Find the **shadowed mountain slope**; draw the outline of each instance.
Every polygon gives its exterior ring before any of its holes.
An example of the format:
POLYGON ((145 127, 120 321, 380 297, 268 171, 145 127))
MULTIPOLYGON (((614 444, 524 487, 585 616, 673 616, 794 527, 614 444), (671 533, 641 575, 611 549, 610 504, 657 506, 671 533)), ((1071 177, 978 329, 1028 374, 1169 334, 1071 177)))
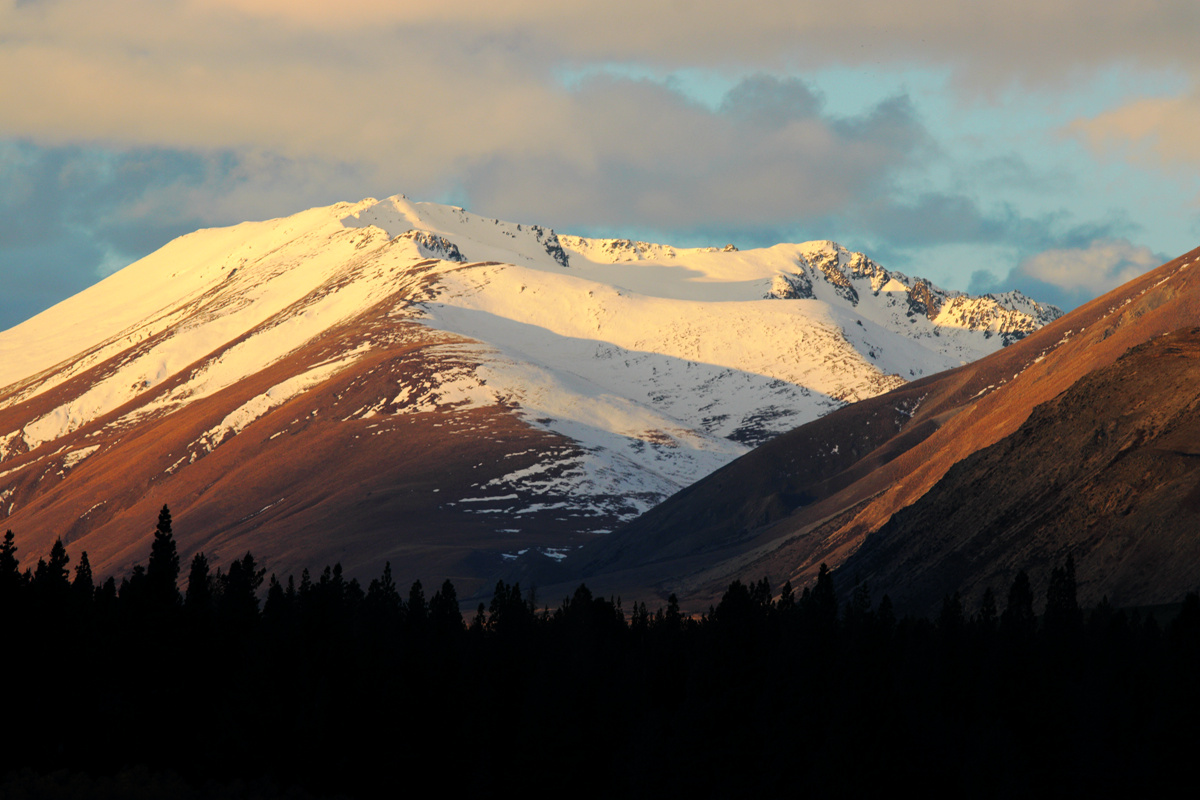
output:
POLYGON ((1106 595, 1116 605, 1147 605, 1172 602, 1200 586, 1200 380, 1200 328, 1185 328, 1153 339, 1126 352, 1113 364, 1089 373, 1056 398, 1039 405, 1016 432, 960 461, 920 500, 895 515, 843 564, 845 571, 887 589, 902 606, 927 613, 936 607, 947 587, 974 587, 977 595, 988 585, 1002 593, 1020 569, 1032 569, 1035 590, 1043 596, 1050 567, 1073 555, 1079 567, 1081 603, 1094 604, 1106 595))
MULTIPOLYGON (((1080 308, 1017 343, 983 359, 846 407, 775 439, 679 493, 581 554, 567 583, 583 575, 600 590, 663 598, 672 591, 694 609, 714 601, 733 577, 769 576, 775 583, 811 581, 820 563, 843 566, 843 587, 857 575, 870 579, 874 592, 907 592, 904 576, 922 563, 924 542, 934 536, 952 551, 961 537, 972 535, 948 509, 967 501, 960 489, 946 488, 940 512, 925 512, 919 524, 886 532, 887 546, 863 546, 895 513, 923 498, 958 462, 1016 433, 1037 405, 1053 400, 1089 373, 1111 366, 1127 351, 1163 334, 1200 324, 1200 251, 1192 251, 1080 308)), ((1067 554, 1070 539, 1058 546, 1005 557, 1004 563, 960 573, 963 581, 994 577, 999 591, 1004 578, 1020 567, 1050 570, 1048 561, 1067 554)), ((953 557, 945 556, 911 596, 917 606, 958 587, 953 557)), ((1078 559, 1087 597, 1117 590, 1116 573, 1106 573, 1097 562, 1078 559)), ((1079 455, 1047 443, 1043 459, 1054 459, 1060 472, 1079 470, 1079 455)), ((1151 381, 1123 397, 1125 403, 1154 402, 1154 392, 1170 390, 1151 381)), ((1007 514, 1051 512, 1026 507, 1030 500, 1017 498, 1007 514)), ((555 583, 554 575, 530 573, 544 585, 555 583)), ((1131 587, 1126 595, 1133 600, 1150 596, 1131 587)), ((1165 588, 1171 599, 1179 597, 1174 588, 1165 588)), ((1166 505, 1152 504, 1166 515, 1166 505)))

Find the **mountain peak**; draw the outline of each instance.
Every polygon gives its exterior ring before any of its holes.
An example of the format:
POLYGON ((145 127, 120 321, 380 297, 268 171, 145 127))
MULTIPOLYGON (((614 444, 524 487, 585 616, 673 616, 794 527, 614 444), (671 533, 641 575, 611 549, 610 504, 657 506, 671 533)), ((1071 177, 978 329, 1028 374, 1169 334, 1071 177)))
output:
POLYGON ((890 271, 831 242, 784 244, 762 249, 686 248, 620 239, 588 239, 397 196, 306 210, 289 217, 191 233, 0 337, 0 513, 33 555, 47 550, 56 535, 88 551, 98 571, 124 571, 139 557, 144 515, 170 503, 183 552, 252 550, 280 573, 340 559, 350 573, 377 574, 382 562, 409 553, 409 577, 483 576, 523 548, 561 557, 596 533, 609 531, 760 443, 840 407, 984 355, 1041 322, 994 299, 969 298, 890 271))

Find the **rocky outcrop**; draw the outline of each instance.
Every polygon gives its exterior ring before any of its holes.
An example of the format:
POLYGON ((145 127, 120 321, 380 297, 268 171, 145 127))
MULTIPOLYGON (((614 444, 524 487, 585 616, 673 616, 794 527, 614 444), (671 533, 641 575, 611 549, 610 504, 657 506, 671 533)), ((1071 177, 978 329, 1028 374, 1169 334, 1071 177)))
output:
POLYGON ((466 261, 460 251, 458 246, 445 237, 420 230, 412 230, 397 237, 411 240, 415 242, 421 255, 427 258, 435 258, 440 260, 457 262, 461 263, 466 261))
POLYGON ((771 288, 765 297, 777 299, 814 299, 812 280, 802 272, 789 274, 778 274, 772 281, 771 288))
POLYGON ((908 292, 909 314, 919 314, 931 320, 936 320, 941 309, 941 302, 935 295, 931 284, 923 279, 918 279, 908 292))
POLYGON ((533 224, 530 229, 533 233, 536 241, 542 246, 545 251, 556 263, 565 268, 569 267, 569 256, 564 250, 557 234, 552 230, 533 224))

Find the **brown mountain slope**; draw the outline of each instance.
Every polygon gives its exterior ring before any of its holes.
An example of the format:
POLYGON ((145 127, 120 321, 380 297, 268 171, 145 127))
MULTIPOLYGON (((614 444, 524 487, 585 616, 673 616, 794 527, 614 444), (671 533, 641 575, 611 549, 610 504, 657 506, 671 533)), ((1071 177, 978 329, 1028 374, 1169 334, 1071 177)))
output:
MULTIPOLYGON (((1088 373, 1112 364, 1127 350, 1164 333, 1200 323, 1200 250, 1194 250, 1086 305, 1019 342, 977 362, 908 385, 896 391, 849 406, 776 439, 685 490, 590 548, 566 582, 585 576, 601 590, 646 597, 674 592, 696 609, 714 600, 733 577, 769 576, 774 582, 810 580, 822 561, 838 567, 898 511, 923 497, 957 462, 1015 432, 1036 406, 1055 398, 1088 373)), ((530 575, 546 585, 555 579, 546 573, 530 575)))
POLYGON ((1072 554, 1079 565, 1081 601, 1090 605, 1106 595, 1117 605, 1143 605, 1175 601, 1200 583, 1200 537, 1195 536, 1200 506, 1200 327, 1163 335, 1131 349, 1110 366, 1093 371, 1056 398, 1037 407, 1017 432, 959 462, 918 502, 896 514, 843 564, 846 571, 886 589, 902 607, 932 611, 948 587, 971 586, 979 593, 989 585, 1002 592, 1021 568, 1031 569, 1035 588, 1044 589, 1050 567, 1072 554))
MULTIPOLYGON (((368 314, 321 336, 247 380, 164 417, 127 429, 115 423, 127 410, 122 407, 54 443, 60 452, 49 458, 40 450, 8 460, 5 473, 13 479, 1 498, 17 507, 4 523, 20 533, 18 557, 44 553, 59 536, 75 558, 84 549, 98 575, 125 574, 148 553, 158 509, 166 502, 172 508, 177 541, 185 561, 198 551, 222 565, 250 550, 268 570, 284 575, 341 561, 348 574, 366 579, 378 575, 385 560, 391 560, 398 581, 453 579, 465 591, 475 591, 483 577, 503 568, 501 553, 539 546, 570 546, 587 538, 562 523, 562 512, 524 514, 521 532, 498 532, 495 520, 454 502, 477 485, 547 461, 551 453, 568 457, 578 446, 562 437, 533 428, 501 406, 364 416, 354 411, 396 394, 396 385, 437 386, 437 375, 455 369, 455 353, 442 347, 456 338, 419 325, 387 319, 381 304, 377 318, 368 314), (240 434, 198 447, 211 425, 288 377, 364 341, 374 344, 370 353, 303 394, 267 412, 240 434), (76 461, 71 454, 96 452, 76 461)), ((0 411, 0 424, 35 415, 39 411, 22 404, 0 411)))

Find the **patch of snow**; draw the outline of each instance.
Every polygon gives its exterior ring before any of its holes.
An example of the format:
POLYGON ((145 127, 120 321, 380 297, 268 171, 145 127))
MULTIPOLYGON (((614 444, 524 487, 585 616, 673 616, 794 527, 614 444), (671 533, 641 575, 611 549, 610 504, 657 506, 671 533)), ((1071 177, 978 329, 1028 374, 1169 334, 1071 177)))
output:
POLYGON ((71 469, 98 450, 101 445, 93 445, 88 447, 78 449, 67 453, 63 460, 63 468, 68 470, 71 469))
POLYGON ((203 433, 193 445, 201 450, 211 451, 229 437, 237 434, 269 411, 320 384, 355 361, 366 348, 360 347, 338 360, 325 362, 301 374, 288 379, 249 400, 224 417, 221 422, 203 433))

